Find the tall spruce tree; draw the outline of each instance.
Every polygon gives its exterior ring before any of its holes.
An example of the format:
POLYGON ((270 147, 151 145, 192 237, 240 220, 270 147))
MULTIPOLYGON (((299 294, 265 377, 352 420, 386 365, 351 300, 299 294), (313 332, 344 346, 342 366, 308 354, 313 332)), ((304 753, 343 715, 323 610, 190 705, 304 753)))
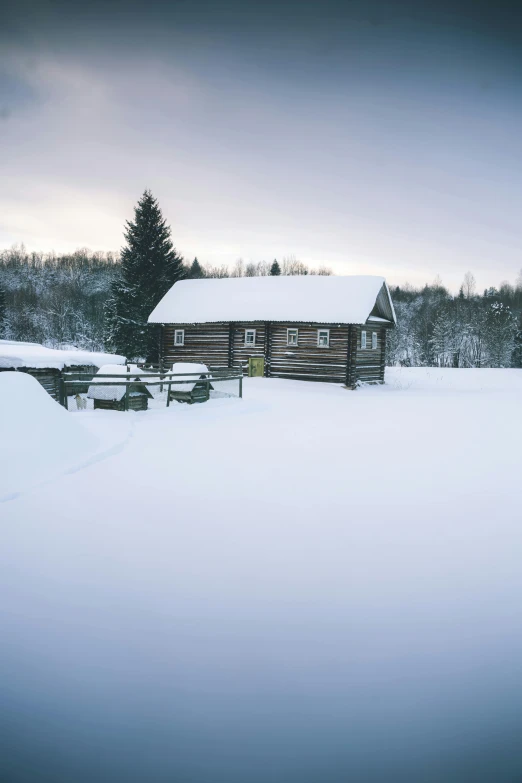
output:
POLYGON ((281 269, 276 259, 275 258, 270 268, 270 275, 272 276, 276 276, 281 275, 281 269))
POLYGON ((171 230, 163 217, 157 201, 150 191, 146 190, 135 208, 134 221, 127 221, 125 232, 126 245, 122 250, 120 271, 111 287, 111 295, 107 304, 107 341, 113 349, 131 359, 144 358, 150 361, 157 361, 159 353, 159 326, 146 324, 148 317, 160 300, 175 282, 185 277, 186 273, 181 256, 176 253, 171 241, 171 230))

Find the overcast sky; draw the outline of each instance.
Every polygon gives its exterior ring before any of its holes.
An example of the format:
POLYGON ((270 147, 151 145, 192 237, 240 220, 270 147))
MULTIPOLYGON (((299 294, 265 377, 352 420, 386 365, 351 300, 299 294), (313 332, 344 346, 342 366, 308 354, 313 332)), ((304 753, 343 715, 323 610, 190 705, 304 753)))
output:
POLYGON ((120 249, 124 222, 144 188, 151 188, 171 225, 176 248, 186 256, 214 264, 278 259, 291 254, 312 265, 329 264, 336 273, 384 273, 392 283, 431 281, 437 274, 454 289, 469 268, 481 287, 515 279, 522 265, 522 10, 501 3, 361 2, 280 3, 212 2, 78 3, 17 2, 0 12, 0 248, 23 242, 30 250, 120 249))

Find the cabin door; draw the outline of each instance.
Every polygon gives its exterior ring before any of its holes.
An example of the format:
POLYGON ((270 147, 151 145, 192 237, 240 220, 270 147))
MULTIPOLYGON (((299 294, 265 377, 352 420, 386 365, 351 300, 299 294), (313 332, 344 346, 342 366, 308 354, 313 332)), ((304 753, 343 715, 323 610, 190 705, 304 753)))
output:
POLYGON ((263 377, 264 373, 264 361, 263 357, 250 357, 248 361, 248 373, 250 377, 263 377))

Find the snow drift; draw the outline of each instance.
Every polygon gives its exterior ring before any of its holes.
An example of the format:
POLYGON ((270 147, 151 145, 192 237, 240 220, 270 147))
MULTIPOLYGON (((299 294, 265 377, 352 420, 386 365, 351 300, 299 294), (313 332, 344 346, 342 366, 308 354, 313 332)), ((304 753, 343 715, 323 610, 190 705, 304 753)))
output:
POLYGON ((98 444, 97 438, 87 431, 68 412, 52 399, 35 378, 25 372, 0 372, 0 466, 0 500, 16 494, 23 489, 41 482, 76 464, 95 450, 98 444))

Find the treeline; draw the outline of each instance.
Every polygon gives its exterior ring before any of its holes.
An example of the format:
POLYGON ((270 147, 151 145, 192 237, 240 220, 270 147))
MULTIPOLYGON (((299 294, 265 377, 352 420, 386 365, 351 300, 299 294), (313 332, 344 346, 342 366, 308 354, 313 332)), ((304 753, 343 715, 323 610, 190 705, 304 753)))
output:
MULTIPOLYGON (((515 284, 506 283, 478 294, 472 274, 468 273, 457 295, 452 295, 439 280, 420 289, 410 286, 392 287, 391 291, 399 326, 388 335, 388 363, 413 366, 486 367, 522 367, 522 272, 515 284)), ((71 254, 28 253, 22 246, 0 251, 0 338, 38 342, 52 347, 70 345, 92 350, 108 350, 106 307, 112 289, 120 273, 119 254, 96 252, 80 249, 71 254)), ((196 259, 182 266, 185 278, 307 274, 332 274, 328 268, 311 269, 294 257, 288 257, 279 262, 244 263, 240 258, 232 267, 203 265, 196 259)))
POLYGON ((472 273, 467 273, 457 296, 451 295, 439 280, 420 289, 408 285, 390 289, 399 325, 388 336, 388 364, 411 366, 472 367, 522 367, 522 270, 516 284, 502 283, 499 288, 489 288, 481 294, 477 293, 472 273))
MULTIPOLYGON (((84 248, 68 254, 29 252, 22 245, 0 251, 0 338, 41 343, 51 347, 71 345, 90 350, 105 350, 109 348, 106 306, 121 269, 120 256, 116 253, 92 252, 84 248)), ((183 265, 185 278, 275 275, 332 274, 325 266, 314 270, 291 255, 281 261, 246 263, 239 259, 232 267, 201 264, 197 259, 183 265)))
POLYGON ((323 265, 317 268, 311 268, 294 256, 283 257, 281 264, 275 259, 271 262, 262 261, 257 263, 245 263, 240 257, 231 269, 226 265, 216 266, 200 264, 197 258, 187 267, 187 277, 192 278, 248 277, 278 275, 332 275, 332 269, 323 265))

